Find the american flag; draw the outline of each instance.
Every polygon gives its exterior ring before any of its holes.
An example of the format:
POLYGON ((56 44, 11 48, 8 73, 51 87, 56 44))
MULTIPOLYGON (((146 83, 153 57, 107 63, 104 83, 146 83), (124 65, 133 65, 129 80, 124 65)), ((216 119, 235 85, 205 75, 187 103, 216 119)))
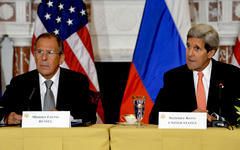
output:
MULTIPOLYGON (((88 23, 86 7, 82 0, 42 0, 38 7, 38 11, 36 17, 35 26, 32 43, 32 53, 30 57, 30 65, 29 67, 31 71, 36 68, 33 56, 33 48, 35 40, 41 33, 48 32, 53 33, 59 36, 63 42, 64 46, 65 61, 62 65, 62 67, 68 68, 74 71, 80 72, 88 76, 90 83, 90 88, 92 91, 99 92, 99 88, 93 53, 90 35, 88 31, 88 23)), ((97 123, 102 123, 104 118, 102 105, 101 100, 98 102, 97 113, 97 123)))

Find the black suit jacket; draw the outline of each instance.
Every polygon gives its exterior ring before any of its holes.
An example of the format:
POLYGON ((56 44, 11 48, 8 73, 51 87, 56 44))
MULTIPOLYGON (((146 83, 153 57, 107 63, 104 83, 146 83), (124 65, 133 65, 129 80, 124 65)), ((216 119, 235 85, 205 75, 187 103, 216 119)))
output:
MULTIPOLYGON (((164 87, 160 91, 157 97, 149 118, 149 123, 156 124, 158 123, 158 111, 167 112, 191 112, 196 109, 197 109, 197 105, 194 84, 193 75, 193 71, 188 69, 187 65, 184 65, 177 68, 171 70, 165 73, 164 78, 164 87)), ((228 121, 232 124, 236 124, 237 116, 236 111, 234 107, 235 101, 236 103, 236 98, 240 97, 240 69, 232 65, 226 64, 216 61, 212 59, 212 68, 210 80, 207 108, 210 114, 214 112, 219 114, 219 108, 221 108, 222 113, 221 115, 228 121), (221 90, 219 86, 221 82, 225 87, 221 90)))
MULTIPOLYGON (((76 119, 82 119, 87 122, 90 121, 95 123, 96 119, 96 112, 93 108, 90 98, 89 93, 89 83, 87 77, 84 75, 64 68, 60 68, 60 72, 57 98, 56 109, 60 111, 70 111, 71 115, 76 119)), ((24 111, 30 110, 31 111, 42 111, 41 104, 40 92, 39 79, 39 74, 37 70, 33 70, 33 71, 23 74, 13 78, 10 83, 7 87, 5 92, 0 102, 0 103, 4 108, 1 116, 6 116, 11 112, 15 112, 20 114, 24 111)))

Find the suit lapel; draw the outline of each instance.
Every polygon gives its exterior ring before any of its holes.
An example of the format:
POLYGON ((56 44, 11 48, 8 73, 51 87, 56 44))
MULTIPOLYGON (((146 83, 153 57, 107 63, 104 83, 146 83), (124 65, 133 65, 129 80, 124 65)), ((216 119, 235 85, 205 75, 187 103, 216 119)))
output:
POLYGON ((186 81, 189 81, 187 86, 185 87, 189 87, 188 92, 189 90, 189 98, 191 107, 193 107, 193 110, 197 108, 196 96, 194 83, 193 72, 191 69, 190 71, 187 67, 187 78, 190 79, 186 81))
POLYGON ((31 106, 30 110, 40 110, 38 111, 42 110, 41 103, 40 89, 39 80, 39 76, 37 71, 34 71, 32 77, 31 82, 31 86, 30 84, 32 91, 32 96, 30 100, 30 106, 31 106))
POLYGON ((56 107, 57 109, 62 107, 61 106, 63 103, 63 101, 64 97, 63 99, 64 94, 63 96, 64 90, 64 77, 65 79, 64 74, 64 69, 60 68, 59 82, 58 87, 57 102, 56 107))
POLYGON ((217 106, 218 102, 217 97, 219 96, 217 96, 219 91, 217 90, 219 90, 218 85, 220 82, 220 80, 218 78, 220 72, 218 72, 219 69, 216 61, 212 59, 212 67, 210 81, 208 96, 207 106, 207 110, 215 110, 215 108, 219 107, 217 106))

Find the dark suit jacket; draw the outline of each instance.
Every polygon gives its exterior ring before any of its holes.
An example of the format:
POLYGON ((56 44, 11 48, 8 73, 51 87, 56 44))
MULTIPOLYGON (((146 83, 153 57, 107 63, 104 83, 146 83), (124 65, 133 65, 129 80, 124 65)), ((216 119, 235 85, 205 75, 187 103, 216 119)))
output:
MULTIPOLYGON (((87 77, 84 75, 64 68, 60 68, 60 75, 59 80, 57 100, 56 109, 60 111, 70 111, 71 115, 76 119, 83 119, 83 121, 92 121, 94 124, 96 120, 96 113, 92 107, 89 94, 89 83, 87 77)), ((33 70, 33 71, 23 74, 13 78, 10 83, 7 87, 5 92, 0 102, 0 103, 4 108, 3 113, 2 111, 2 116, 6 116, 11 112, 15 112, 20 114, 24 111, 30 110, 31 111, 42 111, 41 104, 40 92, 39 79, 39 75, 37 70, 33 70), (32 92, 34 94, 31 96, 32 92)))
MULTIPOLYGON (((164 78, 164 87, 160 91, 157 97, 149 118, 149 123, 156 124, 158 123, 158 111, 165 112, 191 112, 196 109, 197 109, 197 105, 194 84, 193 75, 193 71, 188 69, 187 65, 184 65, 177 68, 171 70, 165 73, 164 78)), ((222 112, 221 116, 222 116, 228 121, 232 124, 236 124, 236 117, 237 119, 236 111, 234 107, 235 102, 237 97, 240 97, 240 69, 234 66, 216 61, 212 59, 212 68, 210 80, 207 108, 210 114, 214 112, 219 114, 219 107, 221 107, 222 112), (221 82, 224 86, 221 93, 219 86, 221 82)))

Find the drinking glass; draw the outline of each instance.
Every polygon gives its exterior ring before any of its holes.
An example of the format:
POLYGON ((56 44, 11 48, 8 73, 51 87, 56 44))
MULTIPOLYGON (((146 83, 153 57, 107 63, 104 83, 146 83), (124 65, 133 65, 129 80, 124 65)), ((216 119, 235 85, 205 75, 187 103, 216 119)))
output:
POLYGON ((134 110, 137 121, 138 126, 141 126, 141 120, 143 119, 145 111, 145 104, 146 96, 132 96, 134 105, 134 110))

